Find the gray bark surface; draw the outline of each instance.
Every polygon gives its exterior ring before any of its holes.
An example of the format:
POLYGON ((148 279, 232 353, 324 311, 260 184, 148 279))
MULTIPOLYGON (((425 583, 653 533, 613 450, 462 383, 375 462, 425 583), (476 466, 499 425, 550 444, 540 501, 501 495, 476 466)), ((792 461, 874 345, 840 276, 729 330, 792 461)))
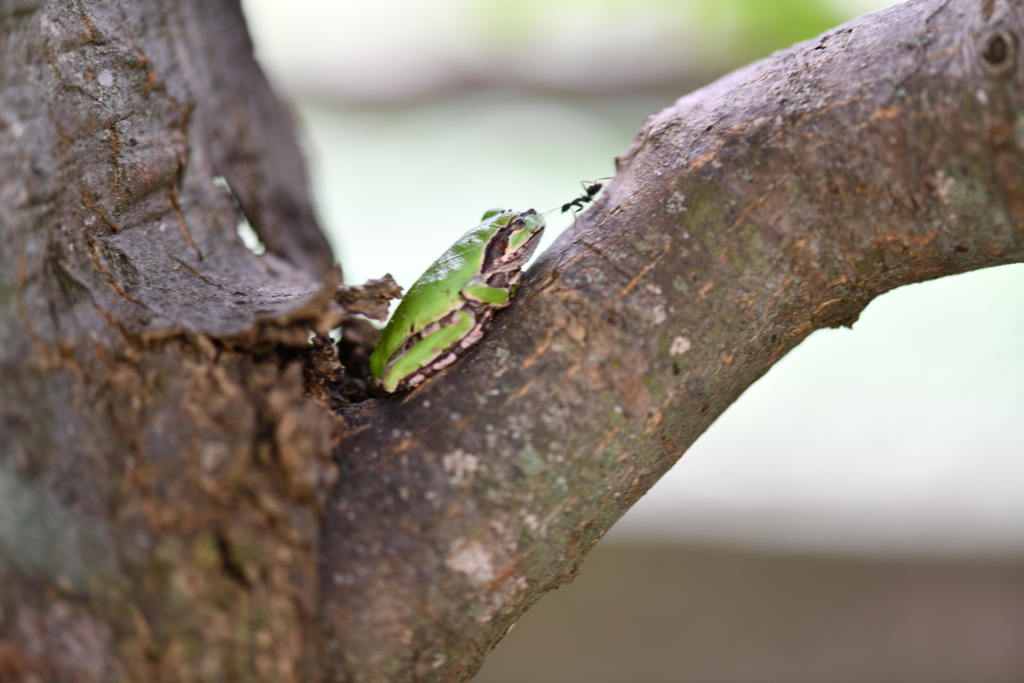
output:
POLYGON ((545 592, 572 578, 587 551, 741 392, 816 328, 852 324, 872 298, 901 285, 1024 259, 1024 67, 1020 48, 1024 7, 1018 0, 918 0, 860 19, 731 74, 646 120, 605 192, 529 273, 516 300, 469 356, 411 393, 349 405, 332 394, 341 372, 332 351, 308 343, 308 328, 321 332, 345 319, 333 297, 332 256, 312 217, 290 120, 257 71, 235 0, 134 3, 102 0, 93 3, 11 2, 0 4, 0 561, 0 680, 209 680, 466 681, 517 618, 545 592), (225 176, 269 252, 257 258, 237 238, 234 202, 212 183, 225 176))
POLYGON ((321 285, 334 260, 314 220, 290 120, 253 60, 238 1, 130 2, 0 2, 0 443, 0 681, 314 680, 320 673, 315 556, 324 482, 331 480, 332 417, 306 395, 302 366, 293 362, 307 346, 307 327, 330 313, 321 285), (235 230, 240 216, 232 198, 212 182, 226 176, 268 251, 259 259, 244 247, 235 230))

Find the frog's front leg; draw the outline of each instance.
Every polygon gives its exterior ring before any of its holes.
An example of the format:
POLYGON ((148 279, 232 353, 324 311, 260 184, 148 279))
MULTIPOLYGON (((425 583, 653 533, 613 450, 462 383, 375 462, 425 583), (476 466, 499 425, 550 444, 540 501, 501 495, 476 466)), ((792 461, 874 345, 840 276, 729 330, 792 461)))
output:
POLYGON ((455 360, 454 355, 449 361, 445 354, 459 348, 459 341, 469 336, 476 324, 476 319, 472 311, 465 309, 452 313, 453 322, 429 334, 414 344, 390 364, 384 372, 381 382, 387 391, 393 392, 404 379, 408 387, 417 385, 431 372, 436 371, 455 360))
POLYGON ((474 277, 461 292, 465 300, 477 302, 498 308, 506 306, 509 302, 512 294, 512 289, 508 287, 493 286, 486 283, 480 277, 474 277))

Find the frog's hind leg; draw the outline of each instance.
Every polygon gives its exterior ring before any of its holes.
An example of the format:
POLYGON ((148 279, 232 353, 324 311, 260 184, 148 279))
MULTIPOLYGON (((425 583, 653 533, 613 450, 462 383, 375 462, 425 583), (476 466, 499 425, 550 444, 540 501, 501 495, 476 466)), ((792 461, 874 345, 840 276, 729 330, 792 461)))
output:
POLYGON ((392 392, 401 383, 403 378, 408 378, 408 385, 413 386, 421 381, 430 372, 434 372, 454 362, 457 355, 453 354, 450 360, 445 353, 452 349, 461 349, 460 340, 472 334, 476 321, 474 314, 462 309, 452 314, 452 323, 424 337, 396 360, 386 369, 382 379, 385 389, 392 392))

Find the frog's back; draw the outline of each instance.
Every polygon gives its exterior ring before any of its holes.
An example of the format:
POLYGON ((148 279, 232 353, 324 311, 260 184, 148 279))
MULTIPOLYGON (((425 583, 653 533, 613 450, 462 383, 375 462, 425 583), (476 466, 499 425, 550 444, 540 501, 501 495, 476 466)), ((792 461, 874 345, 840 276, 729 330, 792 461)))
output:
POLYGON ((479 270, 487 243, 498 227, 488 230, 486 222, 471 229, 432 264, 408 291, 396 309, 382 336, 374 355, 379 351, 385 363, 409 335, 417 333, 432 323, 440 320, 463 305, 462 291, 479 270))

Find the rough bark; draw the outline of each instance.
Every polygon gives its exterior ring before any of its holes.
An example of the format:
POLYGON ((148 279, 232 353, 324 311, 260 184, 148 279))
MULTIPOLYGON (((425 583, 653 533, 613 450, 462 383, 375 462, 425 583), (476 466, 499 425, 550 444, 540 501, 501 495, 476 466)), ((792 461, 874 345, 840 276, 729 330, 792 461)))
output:
POLYGON ((919 0, 866 17, 732 74, 647 120, 605 194, 543 258, 480 346, 449 370, 411 393, 343 408, 333 350, 307 345, 308 327, 321 331, 344 318, 331 296, 330 253, 313 221, 289 122, 254 66, 235 0, 136 3, 101 0, 90 3, 8 1, 0 5, 0 428, 0 680, 466 680, 529 604, 573 575, 587 550, 747 386, 815 329, 853 323, 872 297, 904 284, 1024 259, 1024 68, 1019 43, 1024 27, 1020 0, 919 0), (211 181, 226 176, 269 251, 256 258, 236 238, 236 207, 211 181))
POLYGON ((324 486, 335 470, 328 456, 334 427, 330 415, 306 396, 301 365, 290 363, 308 348, 306 325, 333 315, 319 284, 334 260, 313 218, 291 123, 256 67, 237 0, 165 2, 0 2, 0 507, 0 681, 301 680, 320 671, 315 554, 324 486), (212 181, 226 176, 268 251, 259 259, 242 245, 235 228, 239 216, 234 201, 212 181))

